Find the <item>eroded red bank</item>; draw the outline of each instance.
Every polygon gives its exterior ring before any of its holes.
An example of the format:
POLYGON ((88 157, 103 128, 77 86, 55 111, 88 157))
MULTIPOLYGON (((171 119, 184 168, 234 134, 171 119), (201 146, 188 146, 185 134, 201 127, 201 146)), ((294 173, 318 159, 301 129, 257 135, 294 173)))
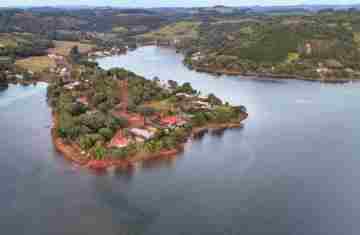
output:
MULTIPOLYGON (((65 144, 61 138, 56 136, 55 131, 58 124, 57 116, 53 114, 53 123, 52 134, 53 142, 57 151, 61 153, 65 158, 77 164, 85 167, 91 169, 98 171, 106 171, 109 167, 114 167, 122 169, 129 169, 134 168, 136 163, 149 160, 162 159, 176 156, 178 154, 184 150, 184 144, 179 144, 176 149, 159 151, 158 153, 148 154, 138 154, 127 158, 122 160, 99 160, 89 159, 88 156, 84 155, 81 150, 80 147, 75 144, 65 144)), ((244 114, 238 123, 220 124, 210 124, 204 127, 198 128, 194 128, 192 131, 192 136, 196 136, 196 135, 205 131, 212 130, 238 128, 242 127, 241 122, 247 118, 249 114, 245 113, 244 114)))

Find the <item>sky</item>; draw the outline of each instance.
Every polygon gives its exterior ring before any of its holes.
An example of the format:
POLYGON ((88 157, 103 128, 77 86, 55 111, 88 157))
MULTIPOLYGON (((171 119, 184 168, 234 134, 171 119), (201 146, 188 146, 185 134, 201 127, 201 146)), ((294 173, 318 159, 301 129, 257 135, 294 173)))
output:
POLYGON ((310 4, 360 4, 360 0, 339 0, 335 1, 323 0, 249 0, 181 0, 0 0, 0 7, 32 6, 77 6, 81 5, 92 6, 105 6, 128 7, 142 7, 146 8, 151 7, 190 7, 211 6, 218 5, 241 6, 260 5, 264 6, 275 5, 287 5, 310 4))

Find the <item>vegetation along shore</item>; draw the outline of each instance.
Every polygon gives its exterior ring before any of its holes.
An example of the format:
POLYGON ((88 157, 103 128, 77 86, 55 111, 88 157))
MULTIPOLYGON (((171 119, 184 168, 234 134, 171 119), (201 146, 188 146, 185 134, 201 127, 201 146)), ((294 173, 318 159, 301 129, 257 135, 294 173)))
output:
POLYGON ((95 169, 105 169, 111 166, 125 168, 133 166, 136 162, 156 158, 173 156, 182 151, 184 145, 190 137, 206 130, 223 129, 241 127, 241 121, 247 118, 246 108, 242 106, 235 106, 225 103, 213 94, 203 96, 188 83, 180 84, 172 80, 162 81, 157 78, 150 80, 144 78, 126 70, 117 68, 106 71, 98 67, 96 63, 87 62, 72 65, 72 78, 61 78, 49 84, 48 91, 48 100, 53 110, 54 124, 52 130, 53 141, 57 149, 67 158, 79 164, 95 169))
POLYGON ((122 54, 139 46, 153 44, 160 46, 169 46, 184 54, 184 65, 199 72, 267 78, 282 78, 330 82, 356 81, 360 79, 360 13, 353 9, 333 10, 327 9, 311 12, 277 14, 273 12, 261 12, 217 7, 206 9, 175 9, 170 12, 159 10, 97 9, 95 16, 92 9, 74 10, 70 17, 66 11, 54 9, 57 13, 50 17, 48 13, 40 9, 2 9, 0 16, 0 86, 19 82, 27 84, 39 81, 49 82, 48 99, 53 111, 54 118, 53 137, 57 149, 76 162, 96 168, 105 168, 110 165, 128 165, 132 162, 161 155, 173 155, 180 151, 191 135, 205 129, 236 127, 247 117, 245 106, 234 107, 212 94, 204 95, 193 89, 189 83, 179 84, 170 80, 165 82, 157 78, 150 80, 123 69, 103 70, 94 62, 94 58, 122 54))

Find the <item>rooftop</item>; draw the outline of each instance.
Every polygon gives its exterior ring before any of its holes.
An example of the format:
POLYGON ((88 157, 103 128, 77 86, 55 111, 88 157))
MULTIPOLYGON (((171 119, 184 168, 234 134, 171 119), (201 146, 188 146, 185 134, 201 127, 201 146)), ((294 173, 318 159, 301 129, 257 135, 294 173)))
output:
POLYGON ((129 142, 129 140, 125 137, 124 137, 122 132, 120 129, 115 135, 110 142, 109 147, 113 147, 122 148, 128 146, 129 142))

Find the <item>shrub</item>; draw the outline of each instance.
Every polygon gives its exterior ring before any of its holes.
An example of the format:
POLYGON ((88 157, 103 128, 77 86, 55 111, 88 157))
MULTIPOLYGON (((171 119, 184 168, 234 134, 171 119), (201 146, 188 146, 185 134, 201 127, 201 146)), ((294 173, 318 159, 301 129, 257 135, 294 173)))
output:
POLYGON ((148 117, 156 113, 158 111, 154 108, 150 107, 141 106, 137 108, 136 111, 146 117, 148 117))
POLYGON ((235 112, 229 107, 218 107, 214 112, 214 113, 216 117, 216 121, 220 123, 228 122, 229 121, 235 118, 238 114, 235 112))
POLYGON ((86 112, 87 111, 87 107, 82 104, 75 102, 77 103, 73 103, 67 104, 65 108, 67 112, 69 112, 71 115, 76 116, 77 116, 86 112))
POLYGON ((128 103, 128 110, 132 112, 135 112, 137 107, 135 99, 131 98, 129 98, 128 103))
POLYGON ((93 113, 89 113, 83 114, 79 116, 79 121, 81 124, 86 126, 91 129, 96 131, 101 128, 105 126, 106 122, 106 116, 103 114, 99 112, 95 112, 93 113))
POLYGON ((135 76, 135 74, 122 68, 114 68, 107 71, 107 72, 109 76, 116 76, 121 79, 124 79, 130 76, 135 76))
POLYGON ((58 136, 62 138, 66 138, 66 132, 64 128, 58 128, 57 131, 58 136))
POLYGON ((97 134, 91 134, 87 135, 92 141, 94 144, 98 142, 103 142, 104 140, 104 139, 101 135, 97 134))
POLYGON ((70 51, 70 55, 69 55, 73 62, 78 63, 81 57, 79 50, 79 47, 77 46, 73 46, 75 47, 72 47, 70 51))
POLYGON ((107 97, 104 93, 96 93, 92 99, 92 103, 96 106, 106 101, 107 97))
POLYGON ((137 153, 138 149, 138 145, 134 144, 131 144, 129 145, 125 148, 129 156, 130 155, 135 155, 137 153))
POLYGON ((208 96, 209 102, 210 104, 215 105, 222 105, 222 100, 214 95, 215 94, 209 94, 208 96))
POLYGON ((156 152, 160 151, 163 146, 163 144, 161 140, 152 140, 147 142, 146 142, 144 146, 145 150, 151 153, 156 153, 156 152))
POLYGON ((113 137, 114 133, 112 130, 113 129, 107 128, 101 128, 98 132, 98 134, 102 135, 106 140, 110 140, 113 137))
POLYGON ((79 64, 83 65, 87 67, 93 68, 97 68, 98 67, 98 63, 96 62, 85 60, 80 60, 79 64))
POLYGON ((105 112, 109 111, 112 107, 110 103, 108 102, 104 102, 99 104, 98 103, 97 107, 100 111, 105 112))
POLYGON ((185 83, 181 86, 180 86, 176 89, 176 93, 184 93, 191 94, 195 94, 198 92, 194 89, 193 89, 190 83, 187 82, 185 83))
POLYGON ((287 63, 291 63, 296 61, 299 60, 300 56, 298 53, 290 52, 292 53, 288 53, 287 62, 287 63))
POLYGON ((118 117, 110 116, 107 118, 106 125, 107 127, 113 130, 116 130, 120 128, 125 128, 129 126, 129 123, 127 119, 122 117, 118 117))
POLYGON ((59 124, 58 133, 60 137, 65 138, 75 139, 76 138, 80 135, 80 129, 77 124, 75 119, 70 114, 66 112, 62 112, 59 116, 59 124))
POLYGON ((240 114, 242 112, 247 112, 247 110, 245 106, 241 105, 240 106, 236 106, 232 108, 234 112, 240 114))
POLYGON ((93 145, 93 143, 90 138, 86 136, 81 136, 83 137, 80 137, 79 143, 81 148, 86 150, 90 149, 93 145))
POLYGON ((104 137, 98 134, 88 134, 81 137, 80 138, 79 143, 82 149, 88 150, 89 149, 94 146, 97 142, 101 142, 104 141, 104 137))
POLYGON ((178 99, 176 96, 171 96, 171 97, 167 99, 168 103, 175 104, 177 103, 178 99))
POLYGON ((204 112, 203 114, 207 121, 211 121, 210 122, 215 120, 216 118, 215 114, 211 112, 204 112))
POLYGON ((79 127, 79 134, 82 135, 90 134, 92 131, 91 129, 86 126, 82 125, 79 127))
POLYGON ((183 142, 187 140, 187 134, 188 134, 186 130, 187 129, 181 128, 176 128, 173 134, 174 137, 176 142, 183 142))
POLYGON ((176 139, 173 137, 171 136, 166 137, 162 138, 162 143, 164 148, 168 149, 172 149, 176 147, 177 143, 176 139))
POLYGON ((129 154, 128 149, 126 148, 114 148, 110 150, 109 155, 114 158, 118 158, 122 159, 127 157, 129 154))
POLYGON ((200 112, 195 114, 194 115, 191 120, 192 124, 195 126, 199 126, 204 125, 207 121, 207 120, 203 113, 200 112))
POLYGON ((96 159, 99 160, 103 159, 106 155, 107 154, 107 150, 102 146, 101 145, 97 145, 96 147, 95 145, 94 154, 96 159))

